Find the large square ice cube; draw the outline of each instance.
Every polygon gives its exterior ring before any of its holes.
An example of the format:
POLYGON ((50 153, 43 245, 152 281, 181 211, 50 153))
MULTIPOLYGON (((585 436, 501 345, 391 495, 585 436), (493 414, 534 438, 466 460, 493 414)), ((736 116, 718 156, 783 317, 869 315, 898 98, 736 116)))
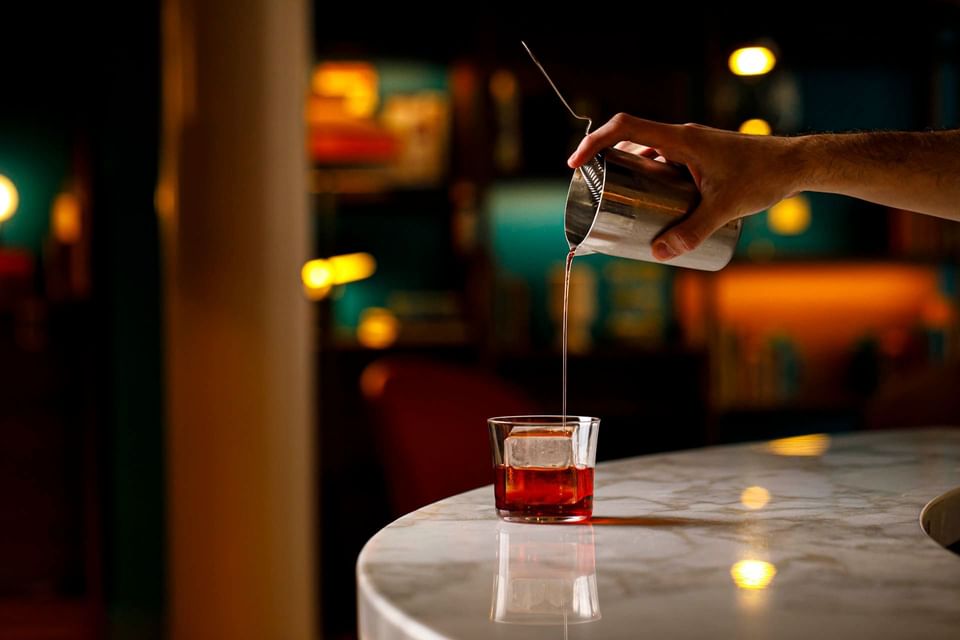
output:
POLYGON ((541 430, 527 432, 514 430, 505 440, 505 465, 516 468, 532 467, 541 468, 566 468, 574 465, 574 459, 573 440, 570 434, 545 432, 541 430))

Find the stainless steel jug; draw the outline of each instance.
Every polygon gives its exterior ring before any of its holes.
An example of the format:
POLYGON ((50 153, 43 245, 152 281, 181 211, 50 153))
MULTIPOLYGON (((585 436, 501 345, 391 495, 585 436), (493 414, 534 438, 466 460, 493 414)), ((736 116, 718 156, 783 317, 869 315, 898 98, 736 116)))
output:
MULTIPOLYGON (((577 256, 596 253, 654 262, 658 262, 652 255, 652 241, 661 231, 677 222, 695 208, 699 201, 700 195, 692 178, 685 169, 610 147, 574 172, 568 191, 564 219, 566 240, 577 256)), ((664 262, 669 265, 712 271, 720 270, 730 261, 741 233, 742 220, 738 219, 724 225, 694 250, 664 262)))

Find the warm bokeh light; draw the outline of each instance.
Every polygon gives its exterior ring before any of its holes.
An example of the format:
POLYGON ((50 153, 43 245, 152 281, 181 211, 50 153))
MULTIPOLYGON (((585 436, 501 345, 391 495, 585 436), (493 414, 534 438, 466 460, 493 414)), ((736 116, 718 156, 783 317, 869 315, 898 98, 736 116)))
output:
POLYGON ((768 587, 776 574, 776 567, 770 563, 765 561, 750 559, 739 561, 732 566, 730 572, 733 579, 737 586, 743 589, 754 590, 761 590, 768 587))
POLYGON ((823 455, 830 447, 830 436, 820 433, 772 440, 767 445, 767 450, 776 455, 798 457, 814 457, 823 455))
POLYGON ((348 115, 359 118, 368 118, 373 115, 378 103, 378 73, 372 64, 360 62, 325 62, 317 65, 313 71, 312 86, 314 93, 321 97, 342 100, 343 108, 348 115))
POLYGON ((364 396, 369 399, 375 399, 382 395, 390 376, 390 371, 387 365, 381 362, 374 362, 364 369, 361 375, 360 382, 360 387, 364 396))
POLYGON ((786 199, 771 207, 768 212, 767 223, 771 231, 781 235, 798 235, 806 231, 809 227, 811 219, 811 208, 808 200, 803 194, 786 199))
POLYGON ((171 180, 162 178, 158 182, 154 194, 154 203, 155 209, 159 217, 168 219, 172 218, 174 212, 176 207, 176 191, 171 180))
POLYGON ((772 70, 777 62, 774 54, 769 48, 761 46, 752 46, 738 49, 731 54, 728 61, 730 70, 736 75, 743 76, 754 76, 766 74, 772 70))
POLYGON ((754 118, 744 121, 739 128, 739 132, 742 133, 752 135, 770 135, 771 131, 771 125, 766 121, 759 118, 754 118))
POLYGON ((345 284, 368 278, 376 272, 376 259, 370 254, 361 252, 336 256, 325 259, 317 259, 311 260, 304 264, 301 271, 301 278, 308 297, 315 300, 324 298, 330 291, 333 286, 345 284))
POLYGON ((11 180, 4 175, 0 175, 0 223, 4 222, 12 217, 16 211, 19 203, 19 197, 17 189, 11 180))
POLYGON ((62 244, 74 244, 79 241, 82 232, 81 209, 78 198, 73 193, 66 192, 59 194, 55 199, 51 211, 51 225, 54 238, 62 244))
POLYGON ((768 490, 761 486, 750 486, 741 492, 741 503, 749 509, 755 510, 760 509, 767 505, 770 499, 770 494, 768 490))
POLYGON ((357 338, 359 343, 367 348, 380 349, 388 347, 396 341, 399 333, 399 322, 393 312, 383 308, 371 307, 362 312, 357 329, 357 338))
POLYGON ((949 327, 954 320, 956 313, 954 306, 950 299, 940 293, 932 296, 925 302, 921 311, 921 317, 923 321, 923 325, 928 328, 945 329, 949 327))
POLYGON ((340 285, 365 279, 373 275, 376 270, 376 260, 371 254, 362 252, 333 256, 327 260, 332 270, 333 280, 333 285, 340 285))
POLYGON ((302 269, 302 279, 304 284, 308 287, 317 289, 332 286, 332 270, 327 260, 323 259, 316 259, 307 262, 302 269))
POLYGON ((316 259, 306 262, 301 270, 301 278, 305 292, 308 298, 314 300, 318 300, 323 298, 331 291, 333 284, 332 270, 327 260, 323 259, 316 259))
MULTIPOLYGON (((743 335, 761 335, 773 326, 791 338, 811 361, 848 349, 866 334, 882 335, 891 328, 915 325, 923 307, 931 297, 938 294, 940 283, 938 269, 923 265, 875 263, 822 263, 743 265, 730 266, 716 274, 713 281, 717 318, 721 324, 734 328, 743 335)), ((688 324, 696 319, 684 317, 683 322, 688 324)))
POLYGON ((517 81, 514 74, 505 70, 498 70, 490 77, 490 92, 496 99, 502 102, 508 101, 514 97, 517 91, 517 81))

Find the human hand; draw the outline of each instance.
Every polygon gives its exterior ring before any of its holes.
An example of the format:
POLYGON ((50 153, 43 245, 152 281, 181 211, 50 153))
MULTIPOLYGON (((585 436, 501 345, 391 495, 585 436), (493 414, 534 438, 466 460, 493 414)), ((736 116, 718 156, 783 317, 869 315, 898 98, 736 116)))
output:
POLYGON ((684 165, 688 168, 701 194, 701 200, 696 209, 654 239, 652 248, 653 256, 660 260, 667 260, 694 249, 715 231, 728 222, 766 209, 794 193, 798 184, 799 162, 791 152, 791 138, 746 135, 693 124, 673 125, 646 120, 621 113, 583 139, 568 161, 570 168, 578 167, 603 149, 614 145, 626 151, 684 165))

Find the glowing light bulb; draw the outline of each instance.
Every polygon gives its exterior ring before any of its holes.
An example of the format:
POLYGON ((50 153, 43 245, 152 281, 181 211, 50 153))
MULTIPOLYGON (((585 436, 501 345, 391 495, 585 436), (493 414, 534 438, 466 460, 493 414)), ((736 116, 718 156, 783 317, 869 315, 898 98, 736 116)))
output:
POLYGON ((735 75, 744 76, 756 76, 765 74, 771 71, 777 62, 774 54, 769 48, 762 46, 750 46, 735 50, 730 56, 728 62, 729 68, 735 75))
POLYGON ((0 175, 0 223, 10 219, 15 213, 18 207, 19 201, 18 191, 12 181, 4 175, 0 175))
POLYGON ((757 118, 753 118, 745 121, 739 126, 739 132, 742 133, 752 135, 770 135, 771 131, 771 126, 767 121, 757 118))
POLYGON ((811 210, 809 202, 805 196, 799 195, 781 201, 769 209, 767 217, 767 224, 772 231, 783 236, 798 235, 806 231, 809 227, 811 219, 811 210))

